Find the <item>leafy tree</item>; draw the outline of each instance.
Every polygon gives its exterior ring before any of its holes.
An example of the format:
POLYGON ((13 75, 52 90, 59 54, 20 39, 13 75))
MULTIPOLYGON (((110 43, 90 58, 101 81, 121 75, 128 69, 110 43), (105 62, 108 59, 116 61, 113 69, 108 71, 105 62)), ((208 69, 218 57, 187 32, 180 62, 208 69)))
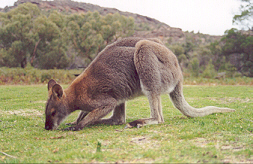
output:
POLYGON ((105 42, 107 42, 104 44, 109 44, 114 38, 115 36, 116 38, 121 35, 118 33, 120 33, 122 24, 121 25, 119 18, 120 20, 120 15, 118 14, 109 14, 104 17, 103 16, 103 20, 104 24, 103 22, 101 33, 105 42))
POLYGON ((172 52, 177 56, 179 63, 181 67, 181 69, 183 69, 187 63, 187 58, 185 54, 184 55, 185 51, 185 50, 183 46, 178 44, 173 44, 175 45, 167 45, 172 52))
POLYGON ((118 13, 114 14, 117 16, 115 17, 120 16, 120 17, 119 20, 119 21, 121 25, 120 34, 119 32, 119 37, 126 37, 130 36, 134 34, 134 18, 130 17, 128 18, 124 16, 122 16, 121 17, 118 13))
MULTIPOLYGON (((46 16, 41 16, 37 18, 34 22, 34 26, 33 31, 36 37, 37 42, 36 46, 37 45, 36 49, 33 54, 33 58, 35 59, 35 65, 40 68, 46 69, 59 68, 64 68, 68 66, 69 62, 69 60, 66 54, 66 50, 67 48, 65 43, 63 39, 63 34, 60 27, 64 26, 59 24, 61 22, 55 23, 51 20, 53 16, 54 17, 56 22, 58 21, 56 20, 62 20, 62 16, 59 14, 55 12, 53 12, 51 16, 51 13, 48 19, 46 16)), ((32 60, 31 59, 31 64, 33 64, 32 60)))
POLYGON ((62 14, 57 11, 55 11, 55 10, 51 12, 48 18, 48 19, 54 23, 61 29, 63 29, 65 26, 65 21, 66 17, 65 19, 66 16, 62 14))
MULTIPOLYGON (((103 42, 103 38, 101 34, 96 32, 95 29, 98 29, 95 24, 97 22, 89 17, 94 17, 98 16, 95 14, 89 13, 85 15, 71 15, 69 19, 68 17, 69 22, 67 22, 67 27, 66 31, 68 31, 68 37, 70 42, 79 55, 90 60, 90 61, 93 60, 94 56, 91 56, 95 54, 96 54, 99 48, 99 47, 103 42), (91 27, 96 26, 93 28, 91 27)), ((99 19, 98 17, 95 19, 99 19)))
POLYGON ((5 66, 12 67, 22 67, 22 68, 26 67, 27 61, 27 59, 32 51, 34 47, 34 45, 33 34, 30 32, 32 28, 32 20, 37 16, 41 13, 40 12, 37 6, 30 3, 26 3, 28 4, 22 4, 7 13, 1 13, 0 17, 1 21, 0 32, 0 46, 2 55, 2 59, 5 66))
POLYGON ((175 45, 169 45, 170 50, 178 57, 179 56, 182 54, 184 54, 185 51, 183 46, 182 46, 178 44, 173 44, 175 45))
MULTIPOLYGON (((236 58, 236 63, 233 63, 239 72, 246 76, 253 77, 253 37, 252 32, 248 31, 241 31, 233 28, 225 32, 225 36, 221 39, 222 47, 222 54, 228 58, 232 55, 236 58)), ((237 15, 235 15, 233 19, 233 23, 242 24, 243 26, 246 21, 248 29, 252 29, 253 8, 253 4, 252 0, 240 0, 242 1, 241 10, 241 14, 237 15)))
POLYGON ((46 69, 53 68, 64 68, 68 66, 72 58, 72 54, 66 52, 73 52, 73 50, 81 57, 89 61, 93 60, 97 53, 102 50, 105 46, 121 37, 131 36, 134 32, 134 19, 119 15, 118 13, 114 14, 109 14, 105 16, 101 16, 98 12, 89 12, 85 14, 77 14, 65 15, 56 11, 53 11, 49 14, 42 14, 37 6, 30 3, 20 4, 17 8, 11 10, 6 13, 0 13, 0 66, 17 67, 25 68, 28 62, 35 67, 46 69))
POLYGON ((198 50, 198 55, 200 59, 200 66, 205 66, 207 65, 209 60, 212 59, 213 56, 210 49, 209 50, 208 46, 200 46, 198 50))
POLYGON ((236 66, 238 71, 242 73, 243 75, 253 77, 253 36, 249 35, 242 34, 242 32, 237 30, 238 29, 231 29, 226 31, 226 35, 222 38, 223 43, 224 41, 224 46, 222 47, 223 55, 229 57, 231 54, 236 55, 237 61, 237 65, 234 66, 236 66))
POLYGON ((237 70, 235 66, 230 63, 230 61, 227 61, 225 56, 224 55, 220 62, 220 66, 218 71, 221 72, 226 72, 226 76, 229 77, 233 77, 235 73, 237 70))
POLYGON ((196 46, 195 47, 195 42, 194 38, 190 35, 188 36, 186 36, 186 40, 184 44, 183 45, 185 52, 184 53, 189 60, 190 58, 190 52, 191 54, 194 50, 196 46))
POLYGON ((242 4, 240 8, 240 14, 235 15, 233 18, 233 23, 242 25, 244 27, 248 27, 246 28, 251 29, 253 26, 253 0, 241 0, 242 4))
POLYGON ((180 64, 182 71, 184 67, 186 67, 187 64, 188 66, 187 58, 185 54, 182 54, 178 56, 178 60, 180 64))
POLYGON ((213 42, 208 45, 207 44, 207 48, 211 51, 210 52, 213 58, 214 64, 216 70, 219 70, 222 63, 222 62, 226 62, 228 60, 223 60, 222 55, 222 46, 220 41, 216 41, 214 42, 213 42))
POLYGON ((97 11, 93 13, 89 12, 88 13, 80 15, 75 14, 68 16, 67 21, 67 25, 65 30, 67 31, 68 35, 68 39, 73 47, 80 56, 89 60, 88 62, 92 61, 96 54, 104 48, 108 44, 113 41, 118 39, 119 37, 123 37, 132 35, 134 31, 134 23, 133 18, 127 18, 118 14, 109 14, 105 16, 101 16, 97 11))

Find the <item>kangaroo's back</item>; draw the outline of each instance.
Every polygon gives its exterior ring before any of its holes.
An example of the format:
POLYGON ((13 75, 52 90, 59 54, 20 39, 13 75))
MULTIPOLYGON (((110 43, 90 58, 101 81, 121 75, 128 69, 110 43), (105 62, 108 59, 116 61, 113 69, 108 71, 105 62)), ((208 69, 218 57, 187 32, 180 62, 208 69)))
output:
POLYGON ((134 58, 135 46, 137 42, 141 40, 141 38, 126 38, 119 41, 113 43, 109 45, 97 55, 97 56, 92 62, 84 71, 84 72, 75 79, 72 83, 70 87, 81 88, 83 84, 88 86, 86 87, 88 96, 93 98, 99 95, 103 94, 107 94, 113 97, 119 101, 122 100, 126 100, 133 97, 137 96, 141 94, 140 81, 134 63, 134 58))
MULTIPOLYGON (((84 71, 72 84, 73 86, 83 88, 80 86, 88 83, 87 92, 90 97, 95 97, 101 94, 107 94, 112 96, 116 99, 120 101, 120 100, 124 100, 124 101, 128 99, 133 98, 142 94, 139 76, 136 70, 134 59, 134 54, 136 50, 135 46, 142 38, 133 37, 129 37, 113 43, 109 45, 103 50, 102 50, 88 67, 84 71)), ((162 44, 161 40, 150 38, 152 39, 148 39, 157 43, 162 44)))
POLYGON ((106 94, 110 95, 116 99, 119 100, 123 99, 127 99, 136 95, 140 94, 140 81, 134 63, 134 55, 135 47, 124 47, 114 46, 113 48, 109 48, 102 53, 97 57, 95 62, 86 70, 89 74, 89 78, 93 79, 92 85, 88 86, 88 94, 95 97, 101 94, 106 94))

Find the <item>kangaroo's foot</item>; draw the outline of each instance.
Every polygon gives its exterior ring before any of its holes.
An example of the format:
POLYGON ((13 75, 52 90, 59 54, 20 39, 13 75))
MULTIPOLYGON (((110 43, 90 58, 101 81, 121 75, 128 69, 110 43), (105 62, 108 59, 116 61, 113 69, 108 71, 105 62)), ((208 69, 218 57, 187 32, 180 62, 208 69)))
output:
POLYGON ((66 123, 65 125, 77 125, 77 121, 73 121, 75 122, 66 123))
POLYGON ((156 124, 161 123, 156 119, 152 118, 149 118, 145 119, 139 119, 126 124, 125 128, 131 128, 135 127, 139 128, 146 125, 156 124))
POLYGON ((65 128, 64 131, 78 131, 84 129, 82 128, 77 126, 73 126, 71 127, 65 128))

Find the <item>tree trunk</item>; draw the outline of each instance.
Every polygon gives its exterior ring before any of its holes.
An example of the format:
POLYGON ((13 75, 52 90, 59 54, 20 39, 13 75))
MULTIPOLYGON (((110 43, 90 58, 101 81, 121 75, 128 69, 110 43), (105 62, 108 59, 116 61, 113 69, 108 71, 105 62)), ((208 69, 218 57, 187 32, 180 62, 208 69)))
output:
POLYGON ((24 68, 27 66, 27 62, 26 57, 21 61, 21 67, 24 68))

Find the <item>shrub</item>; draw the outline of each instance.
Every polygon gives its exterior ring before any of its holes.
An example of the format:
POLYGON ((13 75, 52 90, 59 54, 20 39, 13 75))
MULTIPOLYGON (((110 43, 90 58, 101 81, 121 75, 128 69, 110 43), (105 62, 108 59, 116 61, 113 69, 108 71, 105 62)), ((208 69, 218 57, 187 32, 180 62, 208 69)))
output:
POLYGON ((214 78, 216 75, 217 74, 215 68, 214 70, 214 65, 212 63, 212 59, 211 58, 209 62, 208 63, 208 64, 205 69, 203 73, 202 72, 202 77, 207 78, 214 78))
POLYGON ((81 70, 61 70, 57 69, 47 70, 42 70, 36 69, 32 67, 28 67, 24 69, 20 68, 11 68, 1 67, 0 70, 0 85, 9 84, 36 84, 47 83, 50 79, 54 79, 58 82, 60 83, 67 84, 73 81, 75 77, 74 74, 79 74, 83 71, 81 70))
POLYGON ((199 75, 199 70, 200 72, 199 65, 199 61, 197 57, 195 57, 191 60, 190 65, 191 69, 191 73, 193 77, 198 77, 199 75))
POLYGON ((41 81, 42 83, 46 81, 49 81, 51 79, 51 75, 47 73, 43 73, 41 76, 41 81))

